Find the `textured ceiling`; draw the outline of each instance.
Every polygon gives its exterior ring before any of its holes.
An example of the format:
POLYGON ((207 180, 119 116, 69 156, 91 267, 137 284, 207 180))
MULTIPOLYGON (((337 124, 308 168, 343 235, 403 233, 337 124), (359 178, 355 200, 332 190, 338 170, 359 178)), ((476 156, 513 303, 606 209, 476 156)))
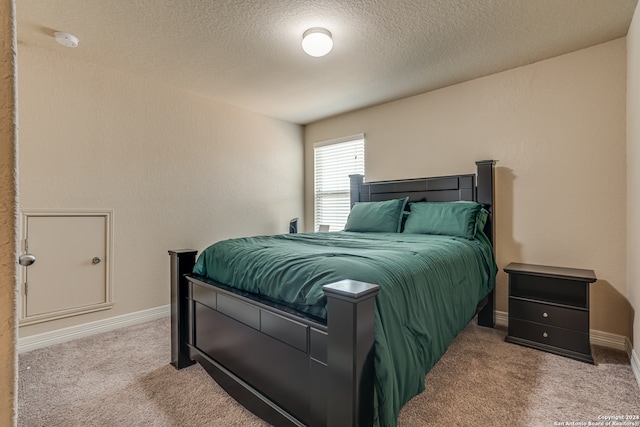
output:
POLYGON ((240 0, 17 0, 16 6, 18 21, 18 47, 27 45, 59 50, 63 54, 197 93, 238 107, 296 123, 304 124, 345 112, 436 89, 609 41, 626 35, 638 0, 240 0), (301 50, 301 37, 306 28, 323 26, 333 33, 334 49, 321 59, 308 56, 301 50), (79 48, 72 49, 59 46, 53 38, 53 31, 66 31, 80 38, 79 48))

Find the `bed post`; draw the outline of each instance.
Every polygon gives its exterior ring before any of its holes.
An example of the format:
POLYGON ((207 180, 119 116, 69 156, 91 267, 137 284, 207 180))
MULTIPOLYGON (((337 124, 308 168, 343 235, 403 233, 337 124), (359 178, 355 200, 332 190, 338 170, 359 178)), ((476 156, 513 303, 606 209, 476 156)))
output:
POLYGON ((364 175, 358 174, 349 175, 350 181, 350 206, 352 207, 356 202, 360 201, 360 193, 361 189, 364 179, 364 175))
POLYGON ((493 226, 495 222, 494 218, 495 214, 494 205, 494 193, 495 175, 494 171, 496 162, 495 160, 485 160, 476 162, 477 170, 477 186, 476 201, 484 205, 484 206, 490 213, 485 229, 485 233, 491 242, 494 245, 495 233, 493 226))
MULTIPOLYGON (((495 255, 495 232, 494 228, 495 210, 494 190, 495 178, 494 172, 496 160, 485 160, 476 162, 477 170, 477 178, 476 201, 484 205, 485 209, 489 210, 489 215, 485 229, 485 233, 493 245, 495 255)), ((495 327, 495 287, 488 296, 486 304, 478 313, 478 324, 482 326, 491 327, 495 327)))
POLYGON ((328 379, 327 402, 327 426, 371 426, 373 421, 374 363, 373 359, 375 298, 380 286, 367 283, 349 280, 344 280, 339 282, 323 286, 327 301, 328 346, 327 351, 328 379))
POLYGON ((171 263, 171 354, 171 364, 178 370, 196 363, 191 360, 188 347, 189 339, 190 321, 191 323, 188 296, 188 283, 184 275, 192 272, 195 262, 197 251, 188 249, 170 250, 169 252, 171 263))

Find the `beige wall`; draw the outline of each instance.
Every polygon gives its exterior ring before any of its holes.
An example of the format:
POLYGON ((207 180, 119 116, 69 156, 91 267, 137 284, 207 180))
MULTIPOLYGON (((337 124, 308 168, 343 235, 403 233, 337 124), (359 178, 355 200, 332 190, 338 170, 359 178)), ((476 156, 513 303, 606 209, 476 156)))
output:
POLYGON ((70 59, 63 48, 52 43, 51 51, 18 43, 18 85, 20 128, 20 209, 114 209, 114 264, 115 306, 110 310, 19 328, 21 337, 50 330, 169 304, 169 266, 168 249, 185 248, 201 249, 219 239, 248 235, 287 232, 289 219, 303 214, 303 132, 300 126, 259 115, 129 75, 70 59))
POLYGON ((0 426, 16 425, 16 398, 15 375, 16 371, 15 336, 15 297, 16 215, 17 185, 16 162, 15 89, 14 67, 15 63, 14 48, 14 5, 12 0, 0 0, 0 201, 0 426))
MULTIPOLYGON (((364 132, 366 137, 366 174, 369 181, 475 172, 474 160, 499 159, 496 186, 497 258, 500 269, 511 261, 594 269, 599 279, 592 287, 592 328, 622 335, 629 335, 629 307, 626 300, 625 213, 626 183, 625 139, 626 53, 624 38, 612 42, 450 87, 314 123, 305 128, 306 223, 311 227, 313 209, 312 144, 317 141, 364 132)), ((498 310, 507 311, 507 277, 502 271, 498 279, 498 310)))
POLYGON ((640 119, 640 59, 640 5, 636 10, 627 37, 627 187, 627 225, 628 229, 627 242, 627 266, 628 296, 635 313, 633 324, 633 341, 636 347, 636 353, 640 355, 637 346, 640 342, 640 290, 640 250, 640 119))

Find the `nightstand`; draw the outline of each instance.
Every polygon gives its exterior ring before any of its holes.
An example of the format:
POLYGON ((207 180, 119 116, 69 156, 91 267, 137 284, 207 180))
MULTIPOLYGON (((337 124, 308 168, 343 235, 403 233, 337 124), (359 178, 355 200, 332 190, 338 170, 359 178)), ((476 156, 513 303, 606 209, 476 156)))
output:
POLYGON ((509 274, 509 292, 508 335, 504 340, 594 364, 591 350, 589 332, 589 284, 597 280, 594 271, 587 270, 516 263, 511 263, 503 269, 509 274))

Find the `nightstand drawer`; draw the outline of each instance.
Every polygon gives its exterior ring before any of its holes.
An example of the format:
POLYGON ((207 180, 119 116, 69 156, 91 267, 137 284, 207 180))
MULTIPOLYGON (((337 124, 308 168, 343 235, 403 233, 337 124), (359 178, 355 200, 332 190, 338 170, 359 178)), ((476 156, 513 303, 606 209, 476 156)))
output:
POLYGON ((589 333, 589 312, 585 310, 575 309, 555 306, 531 301, 527 301, 514 298, 509 298, 509 314, 510 318, 517 318, 521 320, 531 321, 543 324, 574 330, 584 333, 589 333))
POLYGON ((510 319, 508 327, 509 332, 509 336, 520 338, 546 345, 560 348, 580 353, 590 354, 590 346, 589 335, 585 333, 538 323, 514 319, 510 319))

